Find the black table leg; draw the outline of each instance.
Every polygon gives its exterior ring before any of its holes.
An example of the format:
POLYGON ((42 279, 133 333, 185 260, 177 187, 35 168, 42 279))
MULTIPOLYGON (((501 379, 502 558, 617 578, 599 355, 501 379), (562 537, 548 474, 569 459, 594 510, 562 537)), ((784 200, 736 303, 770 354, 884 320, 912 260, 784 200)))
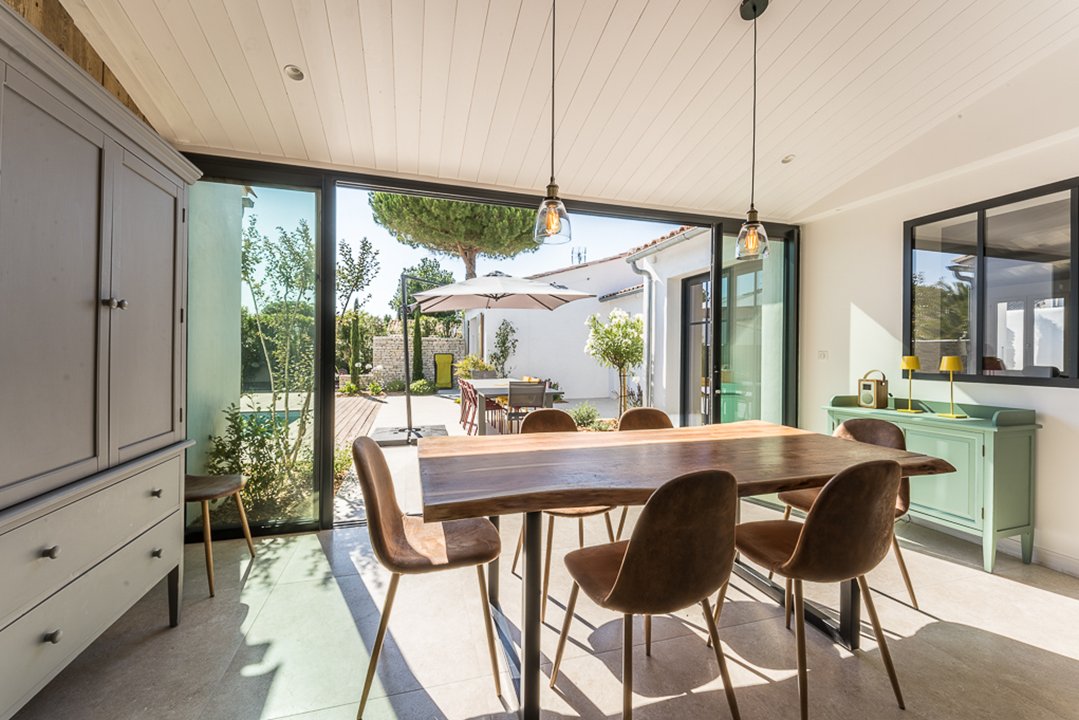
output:
MULTIPOLYGON (((831 637, 833 641, 850 650, 857 650, 860 646, 860 593, 855 580, 840 582, 840 618, 838 624, 830 617, 826 611, 810 601, 804 601, 805 621, 831 637)), ((783 587, 770 580, 760 572, 739 560, 734 563, 734 573, 765 594, 783 605, 785 591, 783 587)))
POLYGON ((860 590, 856 580, 850 580, 840 583, 840 610, 839 633, 848 649, 857 650, 860 646, 860 590))
POLYGON ((542 512, 528 512, 525 516, 525 529, 523 555, 523 578, 522 599, 523 617, 521 629, 521 674, 520 717, 524 720, 540 720, 540 641, 541 629, 540 612, 542 587, 541 582, 541 551, 542 512))
MULTIPOLYGON (((491 604, 497 606, 499 603, 499 564, 500 558, 496 557, 493 561, 488 564, 488 580, 487 584, 488 590, 488 599, 491 604)), ((491 516, 489 519, 498 531, 500 525, 500 520, 499 516, 491 516)))

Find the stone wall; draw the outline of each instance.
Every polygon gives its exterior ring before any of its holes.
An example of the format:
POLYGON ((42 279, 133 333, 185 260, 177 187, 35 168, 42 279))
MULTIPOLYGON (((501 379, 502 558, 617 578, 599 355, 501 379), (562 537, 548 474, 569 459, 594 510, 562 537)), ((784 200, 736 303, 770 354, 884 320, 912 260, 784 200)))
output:
MULTIPOLYGON (((377 336, 373 338, 373 356, 371 372, 360 376, 360 386, 364 387, 371 382, 377 382, 385 387, 388 382, 395 380, 404 381, 405 369, 402 337, 398 335, 391 336, 377 336)), ((455 363, 465 356, 465 342, 463 337, 423 337, 422 342, 424 377, 433 383, 435 375, 433 355, 437 353, 452 353, 455 363)), ((414 349, 410 344, 410 358, 414 349)))

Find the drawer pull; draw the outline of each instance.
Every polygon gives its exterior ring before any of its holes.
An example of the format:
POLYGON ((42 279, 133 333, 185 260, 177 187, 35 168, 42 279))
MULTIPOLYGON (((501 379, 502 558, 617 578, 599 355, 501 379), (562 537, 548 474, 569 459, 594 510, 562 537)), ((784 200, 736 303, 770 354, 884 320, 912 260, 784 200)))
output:
POLYGON ((159 548, 156 548, 151 551, 151 556, 154 558, 161 558, 163 555, 163 549, 159 548))
POLYGON ((58 644, 61 640, 62 636, 62 630, 58 629, 45 633, 42 637, 42 643, 58 644))
POLYGON ((161 498, 163 495, 163 488, 155 488, 150 491, 150 495, 155 498, 161 498))
POLYGON ((61 549, 59 545, 55 545, 50 547, 46 548, 41 551, 41 557, 51 559, 57 559, 61 553, 61 549))

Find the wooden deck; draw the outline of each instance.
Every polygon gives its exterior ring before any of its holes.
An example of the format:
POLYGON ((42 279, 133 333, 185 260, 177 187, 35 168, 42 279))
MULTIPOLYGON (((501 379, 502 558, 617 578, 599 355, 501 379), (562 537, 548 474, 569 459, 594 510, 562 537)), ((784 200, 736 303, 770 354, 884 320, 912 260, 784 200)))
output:
POLYGON ((354 439, 359 436, 366 436, 372 427, 380 409, 384 406, 385 402, 365 396, 353 396, 337 395, 335 399, 335 447, 350 446, 354 439))

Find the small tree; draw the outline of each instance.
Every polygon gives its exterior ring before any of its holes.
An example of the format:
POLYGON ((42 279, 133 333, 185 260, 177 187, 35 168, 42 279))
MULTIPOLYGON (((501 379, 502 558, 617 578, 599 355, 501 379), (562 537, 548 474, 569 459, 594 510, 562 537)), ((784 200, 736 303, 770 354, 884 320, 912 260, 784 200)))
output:
POLYGON ((358 298, 369 286, 379 272, 378 250, 374 248, 365 236, 354 250, 346 240, 342 239, 339 244, 338 260, 336 274, 339 314, 341 318, 348 309, 349 302, 353 301, 353 309, 358 309, 370 298, 370 294, 358 298))
POLYGON ((632 317, 622 310, 616 308, 610 312, 607 324, 602 321, 598 313, 589 317, 586 321, 589 333, 585 348, 585 352, 592 356, 602 366, 617 369, 619 377, 619 412, 620 416, 627 408, 627 374, 630 369, 639 366, 643 360, 644 352, 644 344, 643 340, 644 326, 643 317, 639 314, 632 317))
POLYGON ((489 357, 490 362, 501 377, 508 377, 511 371, 507 364, 510 358, 515 352, 517 347, 516 330, 513 324, 503 318, 496 332, 494 340, 494 348, 489 357))

